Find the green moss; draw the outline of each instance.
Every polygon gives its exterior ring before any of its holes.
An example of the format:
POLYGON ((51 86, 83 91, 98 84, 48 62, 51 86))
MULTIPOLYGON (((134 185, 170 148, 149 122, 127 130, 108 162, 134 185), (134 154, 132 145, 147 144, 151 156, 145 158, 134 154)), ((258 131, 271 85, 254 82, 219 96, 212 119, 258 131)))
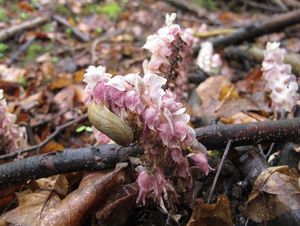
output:
POLYGON ((44 47, 38 44, 33 44, 28 48, 26 56, 26 60, 33 60, 37 58, 37 56, 41 55, 44 51, 44 47))
POLYGON ((85 13, 90 13, 88 14, 94 13, 107 15, 109 18, 113 19, 117 19, 120 14, 121 14, 122 10, 121 6, 118 3, 114 2, 110 2, 112 3, 101 4, 103 5, 93 4, 87 4, 85 7, 85 13))
POLYGON ((43 30, 48 33, 53 32, 53 28, 52 23, 48 23, 43 26, 43 30))
POLYGON ((2 43, 0 43, 0 58, 4 57, 5 52, 8 48, 8 46, 6 44, 2 43))
POLYGON ((55 7, 55 11, 59 13, 60 14, 64 15, 64 16, 68 17, 72 15, 72 13, 68 7, 62 4, 57 4, 55 7))
POLYGON ((29 18, 29 14, 25 12, 21 12, 23 13, 20 13, 20 18, 23 20, 27 20, 29 18))
POLYGON ((211 11, 215 11, 217 9, 216 2, 213 0, 194 0, 194 2, 202 7, 203 7, 211 11))
POLYGON ((7 19, 7 17, 4 9, 2 8, 0 8, 0 21, 6 21, 7 19))

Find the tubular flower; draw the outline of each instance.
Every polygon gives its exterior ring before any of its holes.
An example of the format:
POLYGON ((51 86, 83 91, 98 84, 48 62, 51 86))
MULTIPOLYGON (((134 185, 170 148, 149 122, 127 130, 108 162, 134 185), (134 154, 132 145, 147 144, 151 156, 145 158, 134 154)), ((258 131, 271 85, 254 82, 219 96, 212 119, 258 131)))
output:
POLYGON ((200 152, 196 153, 192 153, 187 156, 192 160, 193 165, 194 165, 199 169, 207 176, 210 170, 212 170, 212 169, 209 165, 206 157, 203 153, 200 152))
POLYGON ((7 112, 7 104, 5 100, 4 98, 3 100, 3 90, 0 90, 0 153, 5 153, 12 151, 16 151, 18 148, 26 146, 27 142, 26 141, 26 131, 24 127, 19 127, 19 126, 15 124, 16 118, 16 116, 12 114, 7 112))
POLYGON ((266 82, 266 86, 267 90, 271 91, 270 97, 272 101, 272 107, 276 112, 283 110, 291 112, 293 108, 296 104, 299 99, 298 89, 298 85, 296 81, 296 77, 291 72, 291 66, 284 63, 284 56, 286 52, 285 50, 279 47, 281 43, 275 42, 273 43, 268 43, 264 55, 264 60, 262 64, 263 75, 266 82))
POLYGON ((222 61, 219 54, 214 54, 212 42, 204 42, 201 44, 201 48, 198 55, 197 60, 197 65, 204 71, 210 74, 218 74, 220 71, 222 65, 222 61))
POLYGON ((137 203, 141 202, 145 205, 145 200, 147 197, 151 197, 160 202, 162 199, 162 195, 163 193, 166 197, 167 195, 167 191, 170 190, 170 191, 174 190, 172 186, 166 181, 164 174, 160 171, 156 171, 151 174, 144 170, 142 170, 139 174, 137 180, 137 181, 139 188, 139 192, 137 200, 137 203))

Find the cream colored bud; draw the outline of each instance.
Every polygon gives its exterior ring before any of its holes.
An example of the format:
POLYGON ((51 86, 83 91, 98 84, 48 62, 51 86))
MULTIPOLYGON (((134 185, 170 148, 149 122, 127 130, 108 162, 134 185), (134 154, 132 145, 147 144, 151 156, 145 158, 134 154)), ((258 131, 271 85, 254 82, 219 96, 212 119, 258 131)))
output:
POLYGON ((126 122, 113 113, 103 104, 99 103, 100 104, 92 103, 91 103, 88 108, 88 117, 91 123, 100 131, 106 135, 116 143, 123 146, 129 146, 134 140, 134 136, 133 132, 130 127, 126 124, 126 122))

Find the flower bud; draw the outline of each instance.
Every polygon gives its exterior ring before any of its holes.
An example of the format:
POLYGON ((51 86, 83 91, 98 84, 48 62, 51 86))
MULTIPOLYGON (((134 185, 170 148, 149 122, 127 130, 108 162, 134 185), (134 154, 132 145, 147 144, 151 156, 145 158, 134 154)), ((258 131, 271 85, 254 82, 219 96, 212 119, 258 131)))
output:
POLYGON ((126 122, 110 111, 105 105, 101 103, 97 104, 95 103, 91 103, 88 108, 88 117, 93 126, 106 135, 116 143, 123 146, 129 146, 134 140, 134 136, 133 132, 130 127, 126 124, 126 122))

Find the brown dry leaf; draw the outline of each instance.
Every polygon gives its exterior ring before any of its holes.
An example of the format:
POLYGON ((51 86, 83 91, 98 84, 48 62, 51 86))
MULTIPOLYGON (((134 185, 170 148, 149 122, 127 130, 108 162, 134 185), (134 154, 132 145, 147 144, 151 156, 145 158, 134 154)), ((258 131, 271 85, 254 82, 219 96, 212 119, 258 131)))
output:
POLYGON ((15 97, 19 97, 20 96, 21 86, 20 84, 16 82, 12 82, 8 81, 0 80, 0 89, 3 89, 5 94, 6 95, 7 95, 15 97))
POLYGON ((64 150, 64 146, 61 144, 53 140, 51 140, 42 148, 41 152, 43 153, 47 153, 55 151, 62 151, 64 150))
POLYGON ((63 73, 58 76, 60 77, 56 79, 51 83, 50 87, 52 90, 56 89, 60 89, 70 85, 73 84, 73 79, 71 74, 69 73, 63 73))
POLYGON ((56 94, 53 99, 54 101, 58 106, 61 111, 65 111, 71 109, 73 109, 74 103, 75 90, 75 86, 73 85, 69 85, 71 86, 66 87, 56 94))
POLYGON ((75 72, 74 77, 75 83, 80 83, 78 84, 82 83, 82 82, 84 78, 85 71, 86 70, 83 69, 79 70, 75 72))
POLYGON ((238 92, 232 83, 226 77, 222 76, 215 76, 207 79, 197 87, 197 93, 200 98, 202 102, 201 108, 199 116, 207 116, 212 117, 210 116, 219 117, 230 117, 235 114, 242 112, 253 111, 259 111, 260 109, 255 102, 248 98, 239 97, 238 92))
POLYGON ((38 91, 40 92, 37 92, 31 95, 20 101, 20 104, 21 108, 27 112, 30 109, 38 105, 40 105, 41 102, 42 104, 44 93, 43 91, 38 91))
POLYGON ((113 172, 98 172, 92 173, 80 184, 79 188, 71 193, 58 205, 51 209, 47 211, 47 215, 43 217, 39 223, 44 226, 49 225, 53 226, 68 225, 73 226, 80 225, 86 213, 90 211, 92 207, 100 201, 106 198, 107 193, 124 182, 125 174, 124 168, 114 170, 113 172))
POLYGON ((43 62, 40 68, 41 68, 41 72, 42 71, 44 76, 47 77, 55 77, 56 75, 56 71, 55 67, 51 61, 46 61, 44 62, 43 62))
POLYGON ((116 226, 123 225, 126 221, 128 217, 132 212, 133 211, 136 204, 136 200, 138 191, 136 187, 133 185, 123 185, 125 186, 120 186, 116 191, 112 192, 108 198, 106 199, 105 203, 101 203, 101 205, 97 208, 96 217, 97 221, 102 223, 103 224, 112 226, 116 226))
POLYGON ((255 102, 248 98, 241 98, 243 97, 236 99, 227 99, 225 100, 217 107, 215 112, 217 116, 222 117, 229 117, 239 112, 258 111, 260 111, 260 109, 256 104, 255 102))
POLYGON ((218 100, 222 89, 224 88, 222 87, 227 87, 232 85, 230 81, 226 77, 222 76, 212 76, 214 77, 210 77, 203 82, 198 86, 196 90, 198 95, 200 98, 204 106, 208 106, 211 102, 213 100, 218 100))
POLYGON ((211 204, 202 203, 202 202, 197 203, 196 207, 194 209, 191 217, 187 225, 188 226, 221 226, 219 225, 226 226, 232 226, 233 224, 231 216, 230 208, 230 204, 228 199, 225 195, 220 195, 218 198, 217 203, 211 204))
POLYGON ((246 123, 257 122, 257 119, 253 117, 249 116, 249 115, 242 112, 239 112, 233 115, 228 117, 224 117, 220 118, 220 121, 225 124, 235 124, 246 123))
POLYGON ((48 214, 48 210, 53 207, 60 203, 60 198, 56 194, 51 191, 43 190, 38 190, 35 192, 31 192, 30 190, 26 190, 18 194, 18 200, 19 206, 11 211, 7 212, 1 216, 2 220, 9 224, 27 226, 39 226, 39 219, 43 217, 48 214))
POLYGON ((300 189, 298 185, 298 181, 299 175, 297 171, 293 169, 289 169, 288 166, 279 166, 275 167, 271 167, 265 170, 259 175, 254 184, 253 189, 248 200, 246 209, 247 213, 252 221, 259 223, 268 221, 274 219, 280 215, 289 211, 289 210, 293 210, 300 209, 300 189))
POLYGON ((65 175, 57 175, 46 178, 42 178, 34 181, 31 183, 34 184, 43 190, 56 191, 58 194, 65 195, 67 194, 69 188, 69 184, 67 179, 65 175))
POLYGON ((237 82, 237 85, 238 89, 244 92, 252 94, 253 93, 261 92, 265 92, 265 86, 264 82, 262 78, 262 70, 261 70, 258 68, 253 68, 249 73, 243 80, 237 82))
POLYGON ((234 86, 232 85, 227 85, 223 86, 220 92, 219 99, 220 101, 224 100, 235 99, 239 98, 239 96, 238 92, 234 86))
POLYGON ((3 64, 0 64, 0 78, 5 81, 16 82, 17 82, 21 79, 20 78, 24 77, 26 70, 22 68, 12 67, 10 68, 3 64))

